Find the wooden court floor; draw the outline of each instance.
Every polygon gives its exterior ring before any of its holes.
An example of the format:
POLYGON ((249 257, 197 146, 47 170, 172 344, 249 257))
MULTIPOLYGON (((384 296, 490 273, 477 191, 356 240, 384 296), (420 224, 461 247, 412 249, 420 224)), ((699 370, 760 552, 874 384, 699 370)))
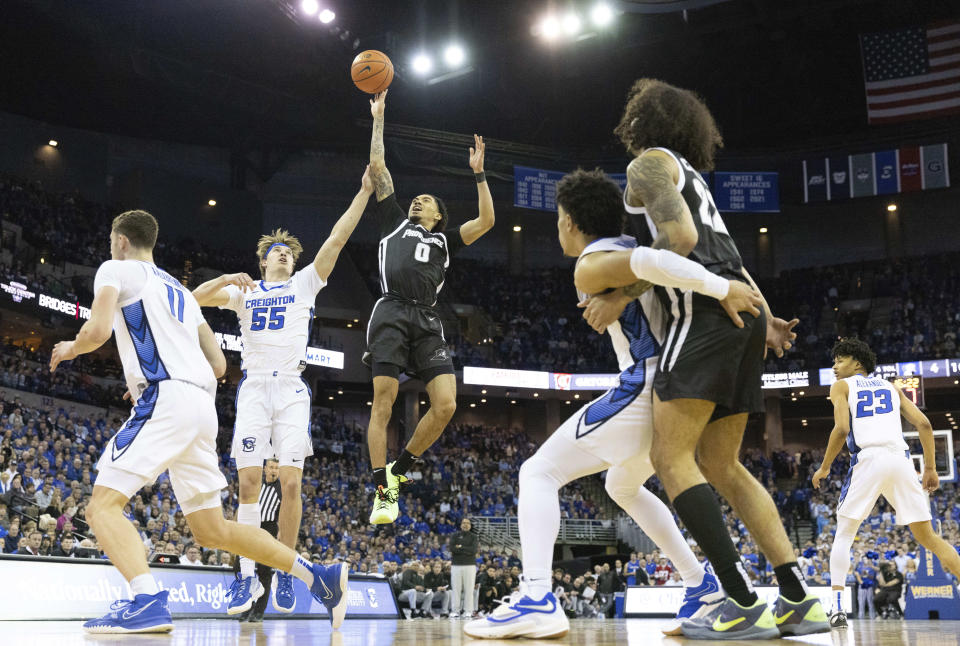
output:
MULTIPOLYGON (((164 636, 129 635, 111 636, 84 635, 78 622, 0 622, 0 643, 4 646, 64 646, 122 642, 146 646, 154 645, 213 646, 221 645, 266 646, 294 645, 315 646, 424 646, 438 644, 457 646, 462 644, 512 646, 556 646, 561 643, 582 646, 646 646, 652 644, 674 645, 708 643, 663 636, 659 630, 666 620, 644 619, 616 620, 577 620, 572 622, 570 634, 559 640, 473 640, 462 633, 462 622, 447 620, 347 620, 340 631, 332 632, 326 620, 268 620, 258 626, 239 624, 235 620, 177 620, 174 632, 164 636)), ((830 646, 960 646, 960 622, 909 621, 889 620, 861 621, 852 620, 849 629, 810 637, 767 641, 719 642, 726 644, 816 644, 830 646)))

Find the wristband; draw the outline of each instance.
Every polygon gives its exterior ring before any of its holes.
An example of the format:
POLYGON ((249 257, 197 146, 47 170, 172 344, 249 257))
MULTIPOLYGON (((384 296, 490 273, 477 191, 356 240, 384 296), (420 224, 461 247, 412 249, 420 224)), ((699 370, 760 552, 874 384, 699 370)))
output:
POLYGON ((478 185, 479 184, 486 182, 485 174, 482 170, 481 172, 475 173, 474 174, 475 179, 478 185))

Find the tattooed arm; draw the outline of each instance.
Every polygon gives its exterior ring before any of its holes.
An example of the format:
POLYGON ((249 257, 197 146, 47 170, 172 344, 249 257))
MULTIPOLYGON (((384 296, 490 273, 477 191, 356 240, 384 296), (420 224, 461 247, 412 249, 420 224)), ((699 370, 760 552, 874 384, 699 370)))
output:
POLYGON ((383 139, 385 100, 388 91, 387 90, 376 95, 370 101, 373 124, 370 153, 370 171, 378 203, 394 193, 392 178, 385 164, 385 155, 383 139))
POLYGON ((655 249, 667 249, 686 257, 695 247, 698 241, 698 235, 691 213, 676 185, 678 179, 679 169, 674 159, 667 154, 658 150, 653 150, 634 159, 627 168, 628 191, 627 199, 630 206, 644 206, 648 215, 658 230, 657 236, 651 246, 655 249))
MULTIPOLYGON (((658 150, 651 150, 634 159, 629 165, 627 171, 627 203, 636 207, 644 206, 648 215, 657 228, 657 237, 651 245, 652 249, 666 249, 685 257, 697 246, 698 234, 688 207, 676 185, 680 171, 675 160, 668 154, 658 150)), ((594 296, 580 304, 586 309, 583 315, 595 330, 602 333, 610 323, 617 319, 628 303, 652 287, 650 282, 642 280, 607 294, 594 296)))

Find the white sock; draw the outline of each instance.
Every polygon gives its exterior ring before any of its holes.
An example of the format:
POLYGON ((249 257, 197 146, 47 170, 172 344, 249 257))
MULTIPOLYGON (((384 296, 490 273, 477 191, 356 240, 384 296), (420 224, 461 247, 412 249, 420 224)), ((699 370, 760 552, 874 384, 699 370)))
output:
POLYGON ((541 599, 551 588, 553 547, 559 531, 560 523, 559 488, 566 483, 557 481, 551 472, 553 464, 536 454, 522 465, 519 476, 518 520, 522 554, 522 567, 525 579, 528 583, 531 597, 541 599))
POLYGON ((148 595, 156 595, 160 591, 157 583, 152 574, 143 574, 135 577, 129 582, 134 596, 143 594, 148 595))
POLYGON ((312 586, 314 582, 313 565, 308 561, 297 555, 293 564, 290 574, 307 584, 308 588, 312 586))
POLYGON ((685 587, 697 587, 703 582, 704 570, 678 528, 671 512, 658 497, 637 482, 642 475, 631 473, 624 467, 614 467, 608 470, 606 488, 613 499, 638 525, 641 529, 660 549, 680 573, 685 587))
MULTIPOLYGON (((845 586, 846 579, 850 566, 850 558, 851 550, 860 522, 843 516, 838 516, 837 528, 830 554, 830 565, 831 585, 845 586)), ((843 610, 842 602, 834 610, 843 610)))
MULTIPOLYGON (((260 527, 260 511, 258 503, 239 503, 237 511, 237 523, 256 527, 260 527)), ((255 561, 241 555, 240 560, 240 573, 243 578, 252 577, 255 573, 255 561)))

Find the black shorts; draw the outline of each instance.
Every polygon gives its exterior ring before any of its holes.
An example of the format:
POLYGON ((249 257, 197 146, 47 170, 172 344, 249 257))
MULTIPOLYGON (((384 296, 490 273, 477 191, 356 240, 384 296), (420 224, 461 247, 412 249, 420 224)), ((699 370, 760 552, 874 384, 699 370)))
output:
POLYGON ((674 296, 668 300, 668 329, 654 381, 654 390, 662 401, 683 398, 700 399, 717 403, 711 421, 739 413, 763 412, 762 381, 764 352, 766 339, 766 319, 763 313, 757 318, 745 313, 740 313, 746 327, 737 328, 717 301, 709 297, 672 290, 665 291, 674 296))
POLYGON ((392 298, 384 297, 374 306, 368 326, 367 337, 367 352, 363 362, 372 367, 374 376, 391 376, 398 379, 400 371, 405 371, 427 383, 438 375, 455 373, 450 353, 444 338, 442 324, 438 313, 432 308, 392 298))

